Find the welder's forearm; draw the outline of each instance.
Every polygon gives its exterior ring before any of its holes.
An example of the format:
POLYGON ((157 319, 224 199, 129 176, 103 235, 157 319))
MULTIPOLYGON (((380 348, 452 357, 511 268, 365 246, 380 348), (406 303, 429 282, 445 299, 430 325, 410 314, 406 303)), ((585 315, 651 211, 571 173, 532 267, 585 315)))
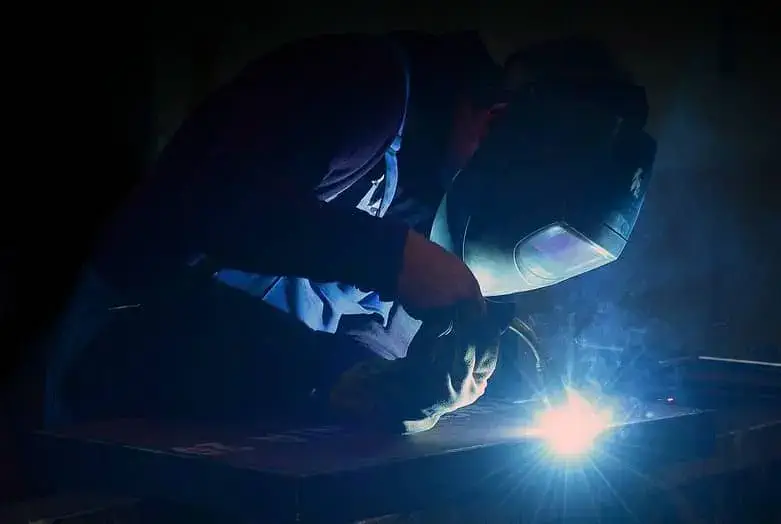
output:
POLYGON ((307 210, 296 223, 295 232, 303 240, 292 246, 293 266, 301 275, 317 281, 336 281, 354 285, 362 289, 377 291, 385 300, 392 300, 396 298, 398 276, 401 270, 405 243, 408 229, 406 225, 380 219, 353 208, 343 208, 320 203, 315 207, 307 210))
POLYGON ((255 273, 299 277, 326 282, 337 281, 380 293, 383 299, 395 299, 398 275, 401 269, 404 246, 408 229, 406 225, 376 218, 356 209, 344 208, 318 202, 292 203, 288 201, 279 206, 270 207, 255 217, 252 224, 244 224, 239 238, 232 237, 233 241, 217 239, 212 243, 214 255, 222 264, 255 273))

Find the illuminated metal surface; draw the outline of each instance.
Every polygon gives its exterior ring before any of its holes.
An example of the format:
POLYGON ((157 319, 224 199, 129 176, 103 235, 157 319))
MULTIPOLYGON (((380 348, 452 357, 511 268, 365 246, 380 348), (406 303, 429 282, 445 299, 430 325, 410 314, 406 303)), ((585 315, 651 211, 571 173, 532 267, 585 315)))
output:
MULTIPOLYGON (((434 505, 462 495, 476 496, 480 492, 494 492, 509 480, 514 489, 533 481, 529 473, 536 469, 553 470, 555 466, 540 455, 540 440, 521 435, 541 406, 536 403, 486 402, 449 417, 432 431, 407 438, 373 435, 331 426, 282 431, 234 431, 209 428, 188 428, 128 420, 38 434, 33 449, 43 477, 58 485, 105 490, 141 497, 156 497, 231 513, 258 517, 288 519, 296 515, 306 518, 325 514, 347 521, 365 516, 386 514, 434 505)), ((611 430, 610 457, 630 457, 631 471, 640 471, 642 465, 653 468, 707 454, 714 433, 712 413, 663 405, 638 410, 637 416, 611 430)))
MULTIPOLYGON (((445 418, 435 430, 406 438, 368 434, 328 425, 296 430, 197 428, 128 420, 36 434, 31 443, 33 466, 41 480, 68 490, 86 489, 138 497, 162 499, 257 520, 349 522, 363 518, 459 504, 474 500, 500 500, 515 504, 515 518, 524 511, 556 519, 563 504, 592 512, 648 497, 709 476, 739 471, 781 461, 781 406, 771 398, 760 404, 756 395, 750 403, 725 404, 721 396, 715 405, 720 411, 703 411, 675 406, 675 401, 645 404, 622 397, 604 399, 616 419, 608 430, 599 434, 596 446, 577 460, 554 460, 544 439, 529 434, 542 403, 486 401, 445 418)), ((684 379, 679 402, 687 393, 699 399, 700 384, 735 392, 778 385, 777 367, 742 364, 737 368, 709 360, 695 359, 673 365, 684 379)))
POLYGON ((526 436, 543 439, 552 457, 568 460, 588 458, 601 435, 608 431, 613 424, 615 416, 609 407, 601 407, 591 402, 573 390, 568 390, 566 398, 562 403, 545 408, 538 412, 531 427, 526 432, 526 436))

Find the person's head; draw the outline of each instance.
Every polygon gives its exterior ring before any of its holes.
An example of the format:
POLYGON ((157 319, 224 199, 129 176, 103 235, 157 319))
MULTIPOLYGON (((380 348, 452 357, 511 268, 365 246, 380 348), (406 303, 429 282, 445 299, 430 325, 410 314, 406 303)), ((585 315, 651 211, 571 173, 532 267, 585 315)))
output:
POLYGON ((482 137, 475 153, 450 186, 438 212, 431 238, 463 258, 478 278, 486 295, 501 295, 545 287, 611 262, 620 255, 640 210, 655 154, 655 142, 643 131, 648 111, 644 90, 633 84, 632 77, 602 43, 586 38, 565 38, 529 47, 510 56, 505 65, 504 74, 487 103, 473 105, 486 116, 477 134, 482 137))
POLYGON ((467 80, 468 87, 461 90, 461 97, 457 102, 456 116, 453 125, 452 148, 464 164, 472 157, 488 134, 491 124, 504 113, 510 102, 519 91, 527 89, 536 83, 553 81, 562 82, 613 82, 631 84, 633 80, 631 73, 623 67, 603 42, 587 37, 576 36, 542 42, 518 50, 505 59, 503 66, 493 71, 474 72, 479 78, 467 80))

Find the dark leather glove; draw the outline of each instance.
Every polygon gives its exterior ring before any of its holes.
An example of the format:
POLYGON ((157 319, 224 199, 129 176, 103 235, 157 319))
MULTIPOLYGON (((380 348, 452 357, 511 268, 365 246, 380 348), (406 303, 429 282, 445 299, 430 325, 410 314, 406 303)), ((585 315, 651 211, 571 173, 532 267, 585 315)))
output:
POLYGON ((374 359, 360 363, 342 375, 330 392, 330 405, 337 411, 381 429, 403 433, 416 433, 433 428, 443 415, 473 403, 485 393, 488 380, 496 369, 501 328, 487 318, 484 305, 479 302, 462 302, 455 306, 427 312, 428 319, 413 340, 406 358, 395 360, 374 359))

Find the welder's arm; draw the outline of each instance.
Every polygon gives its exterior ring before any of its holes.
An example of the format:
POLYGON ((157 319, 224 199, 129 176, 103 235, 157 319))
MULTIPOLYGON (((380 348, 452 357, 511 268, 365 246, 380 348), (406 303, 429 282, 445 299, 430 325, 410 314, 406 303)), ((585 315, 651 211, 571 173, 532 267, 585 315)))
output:
POLYGON ((388 294, 394 293, 408 228, 381 220, 355 209, 340 208, 320 201, 315 195, 325 186, 336 186, 375 159, 381 160, 384 151, 400 125, 405 103, 405 72, 393 50, 380 38, 363 35, 331 35, 289 44, 251 64, 231 83, 210 97, 191 123, 199 134, 213 136, 218 145, 204 157, 208 177, 218 181, 219 194, 213 196, 213 217, 201 243, 217 264, 259 274, 301 277, 317 281, 337 281, 388 294))
POLYGON ((353 37, 338 35, 293 45, 249 68, 242 78, 214 99, 212 113, 227 126, 220 139, 225 145, 217 152, 224 157, 210 164, 220 171, 212 176, 225 178, 225 195, 214 211, 213 221, 203 240, 208 254, 223 266, 261 274, 299 277, 317 281, 335 281, 378 292, 384 300, 400 299, 414 317, 425 309, 448 306, 460 299, 481 300, 479 286, 465 265, 457 258, 401 224, 371 216, 359 210, 320 201, 315 195, 365 170, 372 160, 382 161, 382 155, 401 124, 406 94, 404 70, 396 53, 385 41, 366 36, 353 37))
POLYGON ((208 242, 209 253, 222 265, 253 273, 298 277, 316 281, 346 283, 365 290, 377 291, 382 300, 397 300, 415 319, 439 323, 444 330, 455 308, 469 308, 477 317, 485 312, 485 304, 476 278, 460 259, 402 224, 375 218, 356 209, 349 209, 277 193, 277 203, 249 205, 245 217, 236 216, 242 208, 235 205, 231 212, 233 223, 230 227, 220 227, 208 242))
POLYGON ((363 289, 376 291, 385 299, 393 299, 397 293, 397 278, 402 268, 404 248, 408 232, 406 225, 376 218, 356 209, 344 208, 320 202, 305 195, 289 195, 273 192, 274 199, 261 205, 261 209, 249 210, 245 220, 234 215, 233 219, 238 226, 229 229, 230 235, 216 235, 210 242, 209 250, 221 264, 254 273, 306 278, 313 281, 347 283, 363 289))

